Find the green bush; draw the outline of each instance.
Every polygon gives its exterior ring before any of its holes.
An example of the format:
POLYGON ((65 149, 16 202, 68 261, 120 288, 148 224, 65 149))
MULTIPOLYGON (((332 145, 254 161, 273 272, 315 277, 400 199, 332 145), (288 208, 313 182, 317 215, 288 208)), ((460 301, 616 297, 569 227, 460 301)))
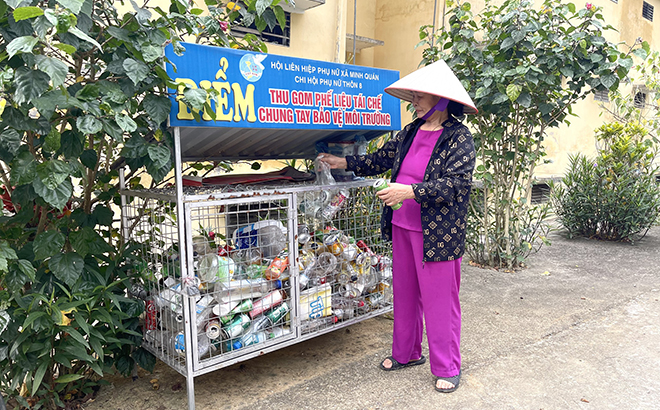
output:
MULTIPOLYGON (((176 53, 183 53, 182 36, 202 44, 266 51, 265 44, 252 33, 239 38, 231 35, 231 26, 255 24, 259 29, 286 24, 285 14, 278 1, 246 0, 239 5, 214 1, 202 2, 203 10, 188 2, 173 0, 155 5, 131 3, 127 12, 111 0, 34 1, 0 0, 0 192, 3 208, 0 215, 0 390, 17 408, 73 408, 76 404, 66 403, 91 393, 107 370, 129 375, 138 365, 151 370, 156 359, 140 347, 141 337, 139 318, 144 303, 127 297, 128 277, 136 252, 121 239, 122 225, 112 212, 119 203, 117 168, 128 165, 127 184, 133 188, 139 186, 145 171, 156 184, 173 169, 172 140, 166 125, 171 104, 167 88, 178 88, 165 71, 164 48, 171 44, 176 53)), ((183 100, 196 115, 216 97, 218 91, 186 88, 183 100)))
POLYGON ((652 164, 657 152, 652 140, 646 138, 646 131, 639 123, 620 124, 616 122, 600 127, 597 132, 597 139, 602 145, 594 161, 581 154, 570 157, 569 170, 559 185, 554 186, 551 195, 551 199, 560 222, 570 235, 615 241, 632 241, 641 239, 660 217, 660 187, 656 181, 657 168, 652 164))

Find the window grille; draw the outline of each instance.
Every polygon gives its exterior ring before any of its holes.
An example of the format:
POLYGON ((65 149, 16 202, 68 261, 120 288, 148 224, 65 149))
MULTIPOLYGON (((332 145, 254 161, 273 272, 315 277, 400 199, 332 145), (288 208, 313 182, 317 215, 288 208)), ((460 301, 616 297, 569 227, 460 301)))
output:
POLYGON ((646 20, 653 21, 653 17, 654 7, 650 4, 646 2, 643 2, 643 6, 642 15, 646 20))
POLYGON ((646 104, 646 93, 640 91, 635 94, 634 99, 634 106, 637 108, 644 108, 646 104))
POLYGON ((608 96, 609 91, 607 90, 603 90, 601 91, 596 91, 594 95, 594 100, 597 101, 605 102, 609 102, 609 94, 608 96))
POLYGON ((277 24, 271 29, 268 25, 261 34, 257 29, 256 24, 253 22, 249 27, 237 26, 232 27, 231 31, 233 35, 240 36, 250 33, 255 35, 265 42, 282 45, 288 47, 290 44, 291 16, 290 12, 285 12, 286 22, 284 30, 277 24))

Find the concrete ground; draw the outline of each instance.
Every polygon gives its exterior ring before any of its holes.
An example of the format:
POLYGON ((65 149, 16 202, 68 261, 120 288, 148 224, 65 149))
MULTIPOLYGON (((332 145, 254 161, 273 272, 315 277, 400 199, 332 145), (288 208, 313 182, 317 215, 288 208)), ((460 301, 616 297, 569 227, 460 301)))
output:
MULTIPOLYGON (((514 273, 485 270, 464 264, 461 294, 463 313, 462 353, 463 357, 463 377, 460 388, 452 394, 435 393, 428 363, 396 372, 383 372, 376 366, 390 351, 392 321, 382 316, 195 378, 197 410, 218 409, 518 409, 543 410, 568 409, 660 409, 660 227, 656 227, 637 244, 607 243, 584 239, 567 239, 557 232, 551 236, 552 245, 531 256, 528 269, 514 273)), ((185 378, 159 362, 153 374, 141 372, 138 380, 110 379, 111 385, 102 389, 96 399, 83 407, 87 410, 185 409, 187 405, 185 378), (158 391, 153 389, 154 378, 159 386, 158 391)))

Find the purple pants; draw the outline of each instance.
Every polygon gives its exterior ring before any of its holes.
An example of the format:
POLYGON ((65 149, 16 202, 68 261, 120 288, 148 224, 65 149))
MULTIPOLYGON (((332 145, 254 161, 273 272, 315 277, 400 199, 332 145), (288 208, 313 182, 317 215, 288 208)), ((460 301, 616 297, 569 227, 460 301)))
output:
POLYGON ((461 260, 434 262, 423 262, 423 238, 422 233, 393 226, 393 312, 394 318, 392 352, 393 358, 400 363, 405 363, 419 359, 422 354, 423 317, 426 325, 431 372, 437 377, 453 377, 459 373, 461 366, 460 341, 461 323, 461 311, 459 297, 461 260))

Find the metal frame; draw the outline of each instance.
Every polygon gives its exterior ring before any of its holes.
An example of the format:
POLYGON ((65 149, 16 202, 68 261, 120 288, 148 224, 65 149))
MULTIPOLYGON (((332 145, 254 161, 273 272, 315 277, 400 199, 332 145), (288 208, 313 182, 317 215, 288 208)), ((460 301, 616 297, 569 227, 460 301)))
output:
MULTIPOLYGON (((175 190, 174 194, 146 190, 142 191, 127 190, 124 179, 124 172, 120 169, 120 187, 122 211, 122 230, 126 238, 130 238, 127 197, 136 197, 148 201, 164 201, 176 204, 176 224, 172 227, 176 230, 179 246, 178 267, 181 273, 182 283, 195 277, 195 268, 193 258, 194 213, 204 211, 204 207, 214 207, 238 205, 253 203, 287 202, 279 211, 286 211, 286 220, 288 249, 298 250, 298 224, 303 216, 298 214, 299 196, 340 188, 358 190, 370 187, 373 181, 369 180, 354 181, 335 185, 318 187, 319 185, 270 187, 243 192, 214 192, 210 194, 185 194, 183 186, 180 135, 180 128, 174 128, 175 162, 175 190)), ((196 305, 195 299, 184 292, 182 298, 183 327, 185 348, 185 365, 180 357, 165 354, 166 346, 157 348, 148 344, 144 346, 161 360, 186 377, 189 409, 195 409, 194 377, 214 371, 330 332, 391 311, 391 304, 386 304, 324 328, 315 329, 307 333, 303 333, 301 316, 300 265, 299 254, 295 251, 290 253, 290 285, 288 298, 291 302, 289 315, 291 332, 273 339, 237 350, 224 352, 207 358, 201 358, 199 353, 196 305)), ((360 222, 352 213, 353 220, 346 220, 347 224, 360 222)), ((236 216, 240 213, 237 207, 236 216)))

